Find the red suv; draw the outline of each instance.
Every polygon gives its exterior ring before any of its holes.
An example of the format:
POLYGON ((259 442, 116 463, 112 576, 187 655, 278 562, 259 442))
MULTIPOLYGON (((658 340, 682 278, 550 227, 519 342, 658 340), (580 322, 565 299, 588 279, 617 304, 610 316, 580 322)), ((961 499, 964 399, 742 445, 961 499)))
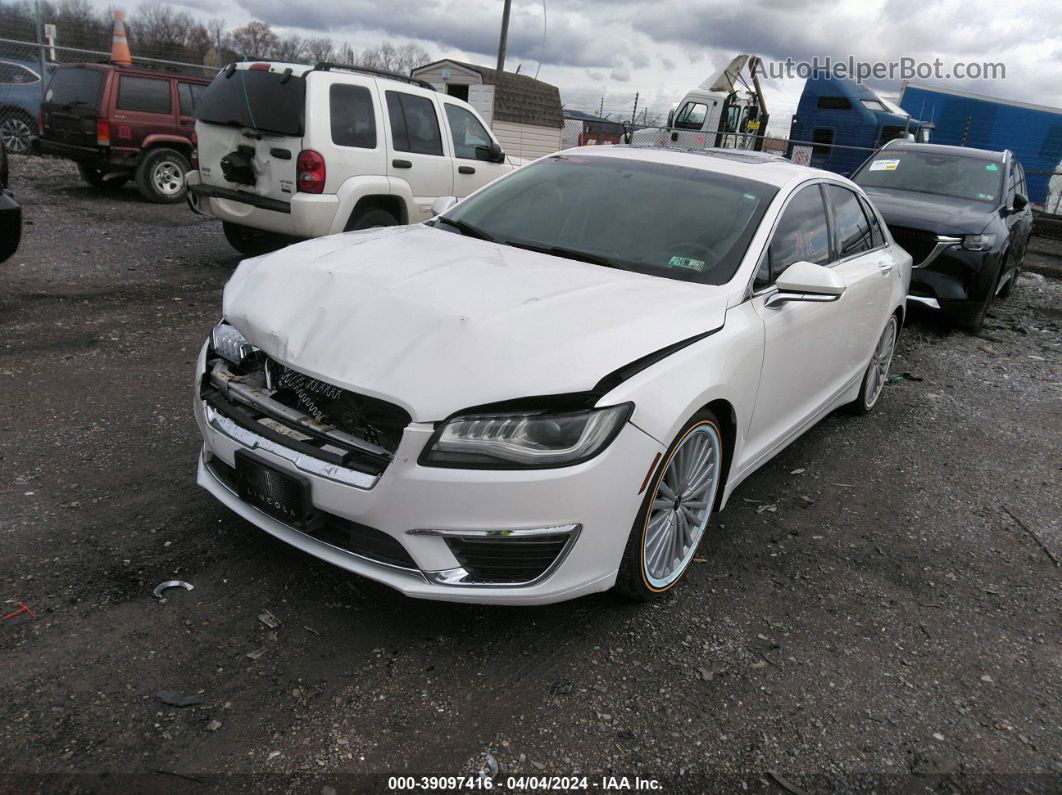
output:
POLYGON ((193 159, 194 111, 196 103, 210 79, 108 64, 57 64, 41 104, 39 152, 75 160, 82 178, 96 188, 117 188, 134 178, 141 195, 152 201, 166 203, 181 201, 185 192, 185 176, 193 159))

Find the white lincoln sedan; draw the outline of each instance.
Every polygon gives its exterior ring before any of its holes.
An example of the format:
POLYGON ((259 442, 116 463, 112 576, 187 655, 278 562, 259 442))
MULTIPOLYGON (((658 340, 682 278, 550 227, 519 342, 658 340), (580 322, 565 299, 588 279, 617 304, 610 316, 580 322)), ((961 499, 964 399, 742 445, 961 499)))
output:
POLYGON ((553 602, 615 587, 634 598, 651 598, 677 586, 717 512, 742 480, 825 415, 840 406, 867 413, 879 399, 902 322, 911 264, 861 190, 845 178, 756 153, 589 146, 542 158, 459 202, 439 200, 432 222, 324 237, 242 262, 224 291, 224 319, 213 331, 197 363, 195 413, 204 438, 197 482, 228 507, 269 534, 324 560, 417 597, 466 602, 529 604, 553 602))

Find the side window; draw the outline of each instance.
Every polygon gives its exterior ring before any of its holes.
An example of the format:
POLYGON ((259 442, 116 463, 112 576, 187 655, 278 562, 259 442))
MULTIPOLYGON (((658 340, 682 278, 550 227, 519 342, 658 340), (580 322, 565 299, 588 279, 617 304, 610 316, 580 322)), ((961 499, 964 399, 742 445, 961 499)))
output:
POLYGON ((885 238, 877 214, 870 205, 864 198, 859 197, 860 204, 869 221, 871 229, 872 248, 876 248, 885 244, 885 238))
POLYGON ((783 212, 769 247, 770 259, 770 278, 772 282, 796 261, 806 261, 818 264, 827 264, 830 259, 830 244, 825 205, 818 184, 802 188, 790 201, 783 212))
POLYGON ((1008 206, 1012 204, 1016 189, 1017 169, 1013 163, 1009 172, 1007 187, 1007 202, 1008 206))
POLYGON ((845 188, 834 185, 825 185, 827 198, 832 211, 835 249, 838 257, 842 258, 870 250, 873 246, 870 224, 855 193, 845 188))
POLYGON ((700 130, 707 114, 707 106, 703 104, 691 102, 687 102, 682 108, 676 117, 674 127, 680 129, 685 129, 700 130))
POLYGON ((37 75, 23 67, 16 64, 5 62, 0 62, 0 84, 25 84, 38 82, 37 75))
POLYGON ((179 114, 183 116, 190 116, 194 115, 195 99, 192 89, 192 85, 187 83, 178 83, 179 114))
POLYGON ((454 147, 455 157, 465 159, 477 159, 476 147, 485 147, 490 145, 492 141, 488 133, 474 115, 467 110, 451 103, 445 103, 445 109, 454 147))
POLYGON ((830 128, 815 128, 812 133, 813 154, 828 154, 831 150, 834 139, 835 131, 830 128))
POLYGON ((329 95, 331 134, 332 141, 335 145, 371 149, 376 149, 376 131, 374 106, 370 90, 364 86, 335 83, 330 86, 329 95))
POLYGON ((443 152, 441 135, 434 103, 428 98, 387 90, 386 95, 394 149, 411 153, 442 156, 443 152))
POLYGON ((1028 192, 1024 170, 1020 163, 1016 163, 1018 177, 1017 186, 1017 190, 1027 197, 1028 197, 1028 192))
POLYGON ((166 114, 171 113, 171 92, 169 80, 137 77, 122 75, 120 79, 116 107, 121 110, 166 114))

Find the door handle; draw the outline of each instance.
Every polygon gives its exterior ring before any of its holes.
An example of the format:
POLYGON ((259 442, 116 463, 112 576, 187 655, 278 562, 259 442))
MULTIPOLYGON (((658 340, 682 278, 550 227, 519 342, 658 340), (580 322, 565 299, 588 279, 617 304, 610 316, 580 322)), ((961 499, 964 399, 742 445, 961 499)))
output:
POLYGON ((476 172, 474 167, 462 165, 463 166, 459 166, 458 171, 461 174, 475 174, 476 172))
POLYGON ((410 161, 401 159, 392 159, 392 166, 395 168, 401 168, 405 169, 412 168, 412 164, 410 161))
POLYGON ((892 272, 895 266, 892 260, 883 260, 878 262, 878 267, 882 274, 887 275, 892 272))

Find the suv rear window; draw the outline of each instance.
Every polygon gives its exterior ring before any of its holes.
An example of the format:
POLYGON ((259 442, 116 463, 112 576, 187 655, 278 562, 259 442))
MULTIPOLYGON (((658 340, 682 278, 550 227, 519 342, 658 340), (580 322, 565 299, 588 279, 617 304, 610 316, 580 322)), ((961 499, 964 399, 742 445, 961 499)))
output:
POLYGON ((195 115, 198 120, 208 123, 242 127, 289 136, 302 136, 303 130, 305 91, 305 79, 289 74, 243 69, 221 71, 196 102, 195 115))
POLYGON ((53 74, 46 93, 45 101, 62 106, 74 103, 83 104, 97 108, 102 84, 103 72, 97 69, 73 68, 57 68, 53 74))
POLYGON ((120 78, 116 108, 120 110, 164 114, 171 114, 172 106, 170 80, 161 79, 136 77, 123 74, 120 78))
POLYGON ((332 141, 335 145, 372 149, 376 147, 375 111, 371 94, 368 87, 336 83, 330 87, 329 96, 331 132, 332 141))

